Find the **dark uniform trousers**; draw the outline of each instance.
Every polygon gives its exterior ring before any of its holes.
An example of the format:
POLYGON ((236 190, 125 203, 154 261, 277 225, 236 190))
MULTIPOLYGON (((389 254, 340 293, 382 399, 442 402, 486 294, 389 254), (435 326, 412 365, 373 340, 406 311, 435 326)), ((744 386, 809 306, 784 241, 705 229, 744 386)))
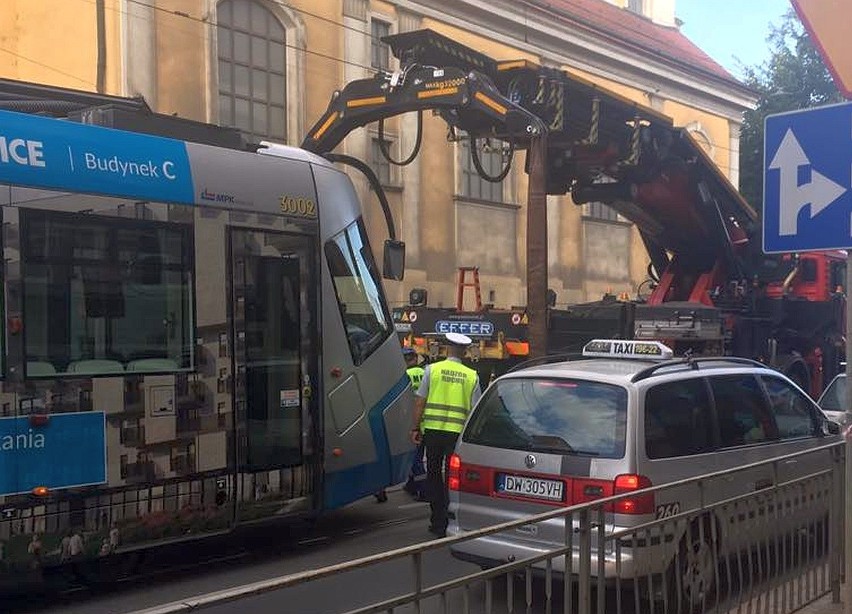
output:
POLYGON ((453 452, 459 433, 426 429, 423 435, 423 441, 426 451, 427 478, 426 483, 426 491, 431 510, 431 517, 430 530, 437 533, 444 532, 448 524, 447 512, 448 504, 448 491, 447 474, 449 457, 453 452))

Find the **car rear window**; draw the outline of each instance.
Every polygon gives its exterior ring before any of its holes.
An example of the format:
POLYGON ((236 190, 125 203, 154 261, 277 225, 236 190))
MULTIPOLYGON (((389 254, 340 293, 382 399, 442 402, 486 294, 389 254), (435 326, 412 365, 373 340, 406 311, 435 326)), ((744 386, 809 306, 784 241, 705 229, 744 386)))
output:
POLYGON ((619 386, 583 380, 528 378, 499 380, 493 384, 477 407, 463 435, 464 442, 494 447, 551 453, 613 458, 620 458, 624 455, 627 406, 627 391, 619 386))

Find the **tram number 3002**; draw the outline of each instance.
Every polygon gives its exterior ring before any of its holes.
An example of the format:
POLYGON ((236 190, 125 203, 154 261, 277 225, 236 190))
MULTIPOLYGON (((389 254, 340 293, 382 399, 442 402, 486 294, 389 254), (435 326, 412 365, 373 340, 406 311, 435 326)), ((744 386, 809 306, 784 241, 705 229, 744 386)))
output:
POLYGON ((661 505, 656 507, 656 518, 659 519, 672 517, 680 513, 680 504, 677 502, 669 504, 661 505))
POLYGON ((286 215, 294 215, 306 217, 316 217, 316 206, 313 200, 305 198, 297 198, 290 196, 282 196, 280 200, 280 208, 282 213, 286 215))

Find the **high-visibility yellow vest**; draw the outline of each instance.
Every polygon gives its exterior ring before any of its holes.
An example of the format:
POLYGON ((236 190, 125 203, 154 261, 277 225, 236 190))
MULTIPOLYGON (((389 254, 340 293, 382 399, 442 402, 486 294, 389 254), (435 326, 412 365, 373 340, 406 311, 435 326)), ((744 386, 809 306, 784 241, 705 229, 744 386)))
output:
POLYGON ((421 367, 417 366, 414 366, 407 369, 406 372, 410 379, 413 391, 417 391, 418 390, 423 378, 425 370, 421 367))
POLYGON ((428 393, 421 423, 421 430, 433 430, 460 433, 471 407, 471 397, 478 380, 476 371, 458 362, 446 360, 430 366, 430 376, 428 393))

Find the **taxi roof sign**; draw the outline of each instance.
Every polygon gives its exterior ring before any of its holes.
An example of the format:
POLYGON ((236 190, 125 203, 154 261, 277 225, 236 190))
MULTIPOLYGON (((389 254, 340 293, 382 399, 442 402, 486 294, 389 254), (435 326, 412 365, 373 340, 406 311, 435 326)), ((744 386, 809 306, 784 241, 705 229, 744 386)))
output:
POLYGON ((674 356, 672 349, 657 341, 638 341, 599 339, 591 341, 584 346, 582 355, 586 357, 598 357, 632 359, 652 359, 661 360, 670 359, 674 356))

